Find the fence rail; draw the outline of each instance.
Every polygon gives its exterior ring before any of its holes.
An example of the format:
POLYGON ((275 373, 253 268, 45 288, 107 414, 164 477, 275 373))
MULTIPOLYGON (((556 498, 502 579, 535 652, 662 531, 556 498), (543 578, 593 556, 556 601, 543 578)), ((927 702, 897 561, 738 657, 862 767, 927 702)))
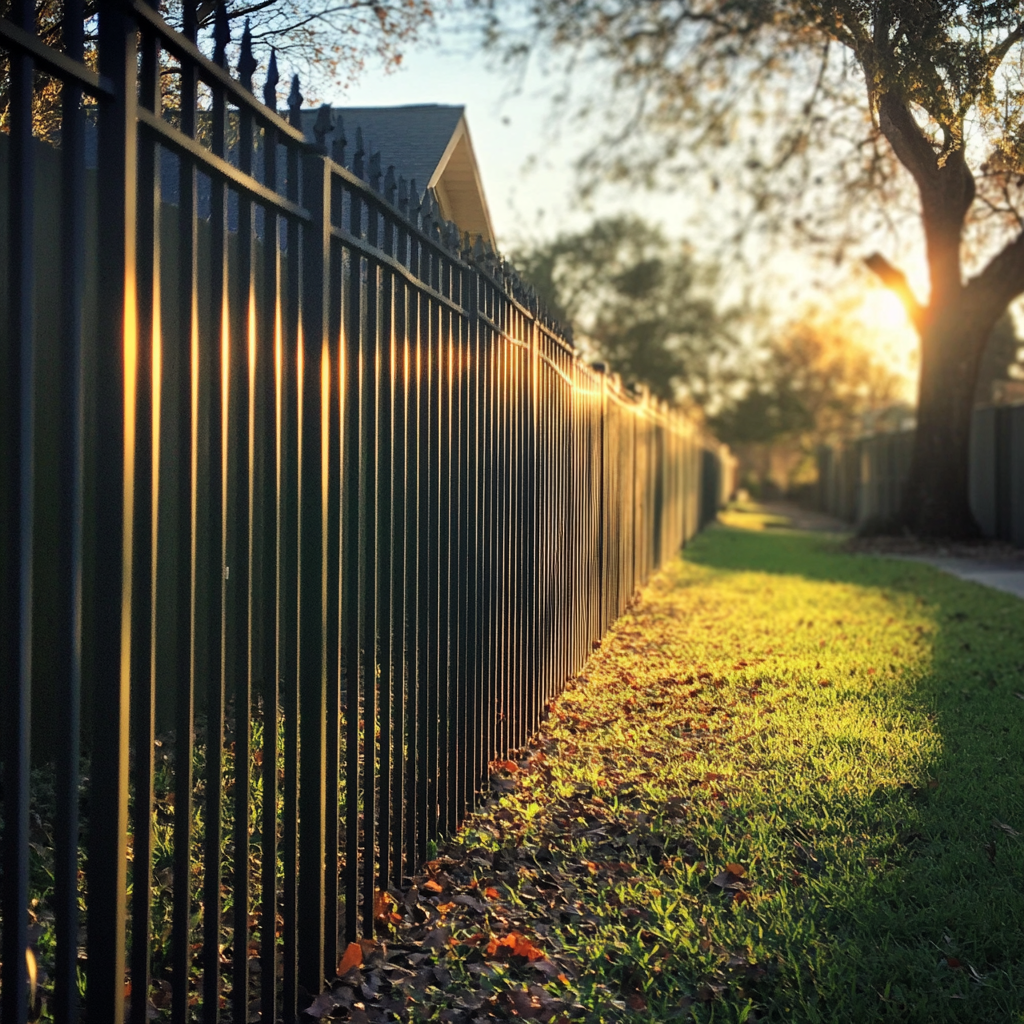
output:
POLYGON ((714 513, 721 451, 683 416, 583 362, 503 262, 439 220, 431 198, 356 150, 349 170, 309 146, 297 126, 301 97, 293 81, 290 123, 276 114, 277 69, 272 61, 262 105, 250 93, 255 60, 244 37, 237 82, 224 69, 228 22, 219 9, 214 62, 195 47, 195 9, 186 2, 184 34, 139 0, 100 3, 98 71, 84 64, 82 0, 67 0, 62 52, 39 41, 30 0, 16 0, 0 31, 10 61, 9 126, 0 179, 8 194, 0 256, 9 287, 0 321, 3 434, 0 689, 3 710, 2 1021, 15 1024, 31 1016, 26 950, 38 952, 40 928, 56 938, 45 996, 57 1021, 292 1020, 336 968, 341 943, 373 933, 375 895, 413 871, 476 803, 492 760, 524 746, 553 697, 651 573, 714 513), (60 153, 33 140, 33 76, 41 70, 61 81, 60 153), (178 157, 176 205, 161 201, 162 150, 178 157), (86 127, 98 120, 98 168, 86 168, 86 127), (199 182, 209 185, 211 217, 199 217, 199 182), (40 884, 41 856, 54 881, 40 884))

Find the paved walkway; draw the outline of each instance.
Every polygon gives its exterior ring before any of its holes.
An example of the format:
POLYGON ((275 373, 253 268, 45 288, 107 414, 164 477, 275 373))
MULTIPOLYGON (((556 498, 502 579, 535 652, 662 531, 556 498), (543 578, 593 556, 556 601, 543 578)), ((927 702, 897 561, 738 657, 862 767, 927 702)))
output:
POLYGON ((1024 598, 1024 563, 1016 562, 1002 562, 980 558, 945 556, 911 555, 891 555, 902 560, 922 562, 964 580, 970 581, 1024 598))
MULTIPOLYGON (((1013 552, 1009 557, 974 557, 964 554, 934 554, 887 553, 881 556, 927 564, 961 579, 1009 593, 1024 599, 1024 552, 1017 558, 1013 552)), ((783 502, 762 504, 763 509, 770 514, 789 517, 794 529, 828 532, 844 532, 852 530, 850 524, 823 514, 811 511, 783 502)))

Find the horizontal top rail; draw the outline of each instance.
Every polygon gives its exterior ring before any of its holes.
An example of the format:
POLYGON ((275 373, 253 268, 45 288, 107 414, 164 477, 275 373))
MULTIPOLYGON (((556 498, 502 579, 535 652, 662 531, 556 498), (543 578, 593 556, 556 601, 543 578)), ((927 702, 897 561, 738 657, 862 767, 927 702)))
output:
POLYGON ((48 45, 31 33, 16 25, 7 18, 0 17, 0 41, 30 56, 39 68, 65 80, 73 80, 87 92, 97 97, 113 96, 114 90, 110 81, 85 65, 48 45))
MULTIPOLYGON (((403 277, 416 289, 450 308, 459 315, 468 316, 470 312, 450 298, 423 281, 397 259, 386 252, 346 230, 346 229, 331 225, 331 235, 375 262, 385 265, 403 277)), ((455 259, 449 255, 448 259, 455 259)))

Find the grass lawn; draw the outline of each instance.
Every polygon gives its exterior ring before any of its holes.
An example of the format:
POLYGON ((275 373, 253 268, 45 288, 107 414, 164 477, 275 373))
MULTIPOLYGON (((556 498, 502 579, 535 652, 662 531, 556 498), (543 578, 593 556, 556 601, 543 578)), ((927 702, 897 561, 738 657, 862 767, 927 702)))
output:
POLYGON ((1024 830, 1024 674, 1024 603, 923 566, 843 553, 836 538, 791 531, 752 512, 732 512, 659 575, 553 707, 546 730, 520 758, 497 769, 499 793, 413 885, 395 896, 388 946, 422 949, 404 961, 411 977, 388 985, 413 1020, 467 1021, 517 1018, 562 1021, 1000 1022, 1024 1021, 1024 830))

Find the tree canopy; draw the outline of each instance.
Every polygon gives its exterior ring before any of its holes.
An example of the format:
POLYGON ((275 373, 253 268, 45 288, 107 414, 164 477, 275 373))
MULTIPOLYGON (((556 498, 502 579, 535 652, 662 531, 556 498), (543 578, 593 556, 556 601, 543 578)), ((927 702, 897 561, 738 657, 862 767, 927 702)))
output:
POLYGON ((564 232, 551 241, 517 252, 514 262, 553 315, 572 325, 577 340, 592 358, 600 360, 628 383, 641 383, 667 402, 687 398, 703 406, 712 397, 724 371, 724 364, 735 343, 730 328, 736 314, 721 310, 715 300, 715 273, 696 261, 687 243, 669 241, 660 229, 632 215, 603 218, 577 232, 564 232))
POLYGON ((711 0, 531 0, 520 6, 480 0, 488 15, 488 38, 514 55, 548 47, 571 69, 591 59, 608 75, 616 93, 635 99, 629 124, 616 126, 595 151, 599 165, 613 174, 650 175, 652 165, 692 173, 696 153, 711 176, 727 173, 746 188, 750 220, 790 227, 810 238, 841 235, 843 225, 833 220, 837 201, 854 220, 863 215, 868 197, 881 218, 896 217, 901 183, 912 183, 930 279, 928 298, 915 294, 904 273, 878 252, 866 261, 871 268, 903 301, 921 339, 918 427, 903 508, 893 527, 938 537, 963 537, 977 533, 968 498, 969 433, 975 386, 987 337, 1012 300, 1024 292, 1024 22, 1020 5, 1002 0, 872 0, 732 0, 724 4, 711 0), (636 159, 640 138, 656 141, 653 164, 636 159))

